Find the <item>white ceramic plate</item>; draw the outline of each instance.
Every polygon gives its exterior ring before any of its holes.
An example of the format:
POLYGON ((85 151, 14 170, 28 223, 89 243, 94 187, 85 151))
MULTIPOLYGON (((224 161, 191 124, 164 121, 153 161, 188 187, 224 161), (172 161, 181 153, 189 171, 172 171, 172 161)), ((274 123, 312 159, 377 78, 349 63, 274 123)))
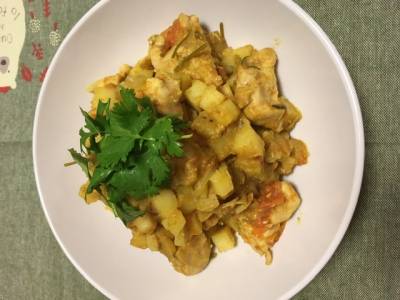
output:
POLYGON ((356 205, 362 178, 364 151, 362 119, 356 94, 347 70, 335 48, 320 28, 304 11, 291 1, 220 1, 148 0, 144 1, 115 0, 100 2, 81 19, 65 40, 54 58, 41 91, 36 112, 33 137, 33 155, 37 184, 44 211, 55 236, 64 251, 76 268, 98 289, 108 297, 116 299, 284 299, 291 297, 309 283, 331 257, 346 231, 356 205), (85 179, 78 167, 64 168, 63 163, 70 160, 67 149, 72 146, 78 147, 78 131, 83 122, 78 106, 88 108, 90 97, 85 91, 85 86, 95 79, 114 72, 123 63, 133 63, 147 52, 147 37, 166 28, 180 12, 196 14, 211 28, 217 28, 220 21, 224 22, 228 40, 233 47, 249 43, 259 48, 276 45, 279 59, 278 72, 283 94, 293 101, 303 112, 303 119, 296 127, 293 135, 305 140, 311 153, 308 166, 297 168, 290 180, 296 184, 303 200, 300 210, 287 227, 281 239, 274 248, 274 260, 271 267, 265 266, 262 258, 244 244, 214 259, 204 272, 189 278, 175 272, 163 255, 133 248, 129 244, 130 232, 99 204, 88 206, 76 195, 80 185, 85 179), (302 222, 295 222, 298 215, 302 222))

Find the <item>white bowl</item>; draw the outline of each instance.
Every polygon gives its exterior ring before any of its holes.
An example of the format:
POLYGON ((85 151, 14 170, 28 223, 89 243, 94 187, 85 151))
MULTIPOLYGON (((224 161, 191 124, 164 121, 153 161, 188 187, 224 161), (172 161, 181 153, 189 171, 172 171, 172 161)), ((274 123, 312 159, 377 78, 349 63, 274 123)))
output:
POLYGON ((53 60, 41 92, 36 112, 33 137, 33 152, 36 180, 43 208, 51 228, 64 252, 79 271, 98 289, 112 299, 285 299, 294 295, 313 279, 331 257, 346 231, 357 202, 363 171, 364 149, 362 120, 358 100, 351 80, 345 66, 335 48, 317 24, 299 7, 291 1, 218 1, 150 0, 144 1, 115 0, 100 2, 83 17, 68 35, 53 60), (84 176, 78 167, 64 168, 63 163, 70 160, 67 149, 73 146, 78 147, 78 130, 84 124, 78 106, 88 108, 90 97, 85 91, 85 86, 93 80, 116 71, 121 64, 134 62, 146 54, 148 36, 166 28, 180 12, 196 14, 211 28, 217 28, 220 21, 224 22, 228 41, 234 46, 250 43, 259 48, 276 45, 279 59, 278 71, 282 92, 302 110, 303 118, 294 131, 294 136, 301 138, 308 144, 310 154, 309 165, 298 167, 289 179, 296 184, 304 202, 296 215, 288 224, 282 237, 274 248, 274 260, 272 266, 265 266, 262 258, 243 243, 233 250, 218 256, 202 273, 192 277, 186 277, 174 271, 162 254, 132 248, 129 244, 130 232, 99 203, 88 207, 77 195, 84 176))

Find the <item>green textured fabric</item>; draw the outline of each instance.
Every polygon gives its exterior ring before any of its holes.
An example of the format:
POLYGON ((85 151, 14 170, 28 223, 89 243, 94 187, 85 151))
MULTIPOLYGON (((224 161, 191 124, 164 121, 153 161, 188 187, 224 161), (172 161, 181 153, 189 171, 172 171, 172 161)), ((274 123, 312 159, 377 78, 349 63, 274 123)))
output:
MULTIPOLYGON (((362 0, 358 1, 342 0, 298 0, 297 2, 321 25, 342 55, 354 81, 358 93, 363 114, 366 139, 366 159, 363 186, 356 211, 347 234, 333 257, 322 271, 295 299, 400 299, 400 98, 400 0, 362 0)), ((70 0, 30 0, 25 2, 27 12, 32 11, 41 24, 39 32, 32 32, 31 15, 27 14, 28 30, 20 62, 30 69, 33 75, 31 81, 18 77, 18 88, 0 96, 0 202, 2 206, 0 212, 0 299, 105 299, 73 267, 59 248, 43 215, 36 190, 32 168, 31 149, 31 137, 34 109, 40 85, 39 77, 57 48, 50 44, 49 32, 54 30, 54 23, 58 22, 58 32, 62 38, 82 15, 97 1, 93 0, 74 1, 70 0), (32 53, 32 43, 40 43, 44 50, 44 59, 38 59, 32 53), (49 14, 43 6, 46 1, 49 5, 49 14)))

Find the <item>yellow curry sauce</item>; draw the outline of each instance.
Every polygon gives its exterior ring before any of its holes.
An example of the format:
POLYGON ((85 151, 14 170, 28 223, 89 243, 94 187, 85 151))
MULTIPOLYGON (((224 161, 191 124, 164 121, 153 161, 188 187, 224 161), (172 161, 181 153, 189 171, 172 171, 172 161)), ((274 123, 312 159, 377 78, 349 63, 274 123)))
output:
MULTIPOLYGON (((167 257, 177 271, 187 275, 192 275, 202 271, 207 265, 216 247, 219 253, 235 247, 237 233, 270 263, 272 259, 271 248, 280 237, 286 224, 300 205, 300 199, 294 187, 282 178, 292 172, 295 166, 307 163, 308 151, 303 142, 290 136, 290 132, 301 118, 301 113, 290 101, 279 94, 276 72, 277 55, 272 48, 256 49, 250 45, 234 49, 227 45, 222 25, 220 31, 210 32, 201 27, 198 17, 181 14, 166 30, 149 38, 149 47, 147 55, 133 66, 123 65, 118 73, 95 82, 88 88, 93 95, 91 115, 95 119, 99 99, 111 99, 111 106, 120 101, 119 86, 132 89, 138 97, 149 97, 159 114, 176 116, 187 122, 190 128, 183 142, 184 157, 171 159, 172 177, 170 188, 161 190, 156 196, 140 200, 129 197, 129 204, 139 208, 146 213, 128 224, 133 234, 131 244, 136 247, 161 252, 167 257)), ((79 192, 89 204, 103 197, 97 192, 86 194, 86 183, 79 192)))

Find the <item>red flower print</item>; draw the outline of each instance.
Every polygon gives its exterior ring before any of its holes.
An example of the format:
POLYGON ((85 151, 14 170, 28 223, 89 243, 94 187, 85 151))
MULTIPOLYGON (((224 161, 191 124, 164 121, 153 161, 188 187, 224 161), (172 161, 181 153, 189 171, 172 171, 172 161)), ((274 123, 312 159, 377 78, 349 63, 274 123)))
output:
POLYGON ((47 67, 43 69, 39 76, 39 81, 42 82, 44 81, 48 68, 49 67, 47 67))
POLYGON ((32 72, 30 68, 24 64, 22 64, 21 69, 21 75, 22 79, 28 82, 30 82, 31 81, 33 76, 32 72))
POLYGON ((5 94, 9 92, 10 88, 9 86, 5 87, 0 87, 0 93, 5 94))
POLYGON ((51 15, 50 4, 50 0, 44 0, 43 3, 43 12, 45 17, 49 17, 51 15))
POLYGON ((35 56, 37 60, 42 60, 44 56, 44 54, 43 47, 42 49, 40 42, 39 44, 33 43, 32 44, 32 55, 34 55, 35 56))

